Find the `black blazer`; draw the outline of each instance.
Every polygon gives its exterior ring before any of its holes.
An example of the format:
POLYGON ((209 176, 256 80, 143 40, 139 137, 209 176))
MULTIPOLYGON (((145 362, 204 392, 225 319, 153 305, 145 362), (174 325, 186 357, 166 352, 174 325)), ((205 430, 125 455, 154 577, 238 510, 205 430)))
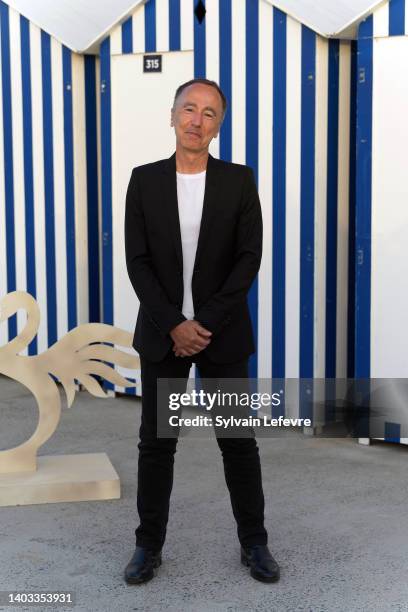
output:
MULTIPOLYGON (((222 161, 208 155, 204 201, 192 283, 192 293, 196 320, 213 333, 210 344, 205 350, 207 357, 215 363, 232 363, 248 356, 255 351, 254 339, 247 301, 247 294, 260 266, 262 250, 262 221, 261 208, 252 170, 247 166, 222 161)), ((126 260, 129 277, 140 302, 133 343, 133 347, 146 359, 157 362, 164 358, 174 344, 168 332, 186 319, 181 312, 183 300, 183 263, 177 198, 176 153, 169 158, 140 166, 133 169, 126 196, 125 239, 126 260)))

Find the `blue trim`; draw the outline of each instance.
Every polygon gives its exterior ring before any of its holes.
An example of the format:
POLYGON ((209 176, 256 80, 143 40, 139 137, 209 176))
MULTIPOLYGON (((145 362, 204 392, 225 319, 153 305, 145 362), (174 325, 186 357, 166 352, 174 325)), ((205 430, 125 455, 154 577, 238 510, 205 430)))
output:
POLYGON ((85 79, 85 103, 86 125, 86 157, 87 179, 87 228, 88 242, 89 316, 89 322, 100 322, 100 286, 99 263, 99 243, 98 236, 99 232, 94 229, 99 227, 98 192, 98 172, 97 149, 97 128, 96 117, 97 111, 96 88, 96 65, 95 56, 84 55, 85 79))
MULTIPOLYGON (((259 28, 259 4, 258 0, 246 0, 246 113, 245 122, 246 144, 246 164, 253 169, 256 182, 258 181, 258 125, 259 119, 258 115, 259 107, 258 103, 259 91, 259 64, 258 60, 259 28)), ((258 277, 256 277, 248 294, 248 301, 256 345, 258 344, 258 277)), ((257 378, 257 354, 256 352, 249 358, 249 378, 257 378)))
POLYGON ((169 0, 169 51, 179 51, 181 48, 181 36, 180 13, 180 0, 169 0))
POLYGON ((315 111, 316 49, 316 35, 308 28, 302 25, 302 79, 301 88, 302 92, 301 113, 301 210, 300 281, 300 377, 313 377, 314 335, 314 224, 315 212, 314 208, 315 194, 315 111))
MULTIPOLYGON (((6 239, 7 293, 16 290, 15 234, 14 205, 14 181, 13 158, 12 113, 11 84, 10 53, 9 14, 8 6, 0 1, 0 18, 1 34, 0 38, 1 48, 2 91, 3 101, 3 136, 4 158, 4 170, 6 239)), ((17 315, 15 314, 8 319, 8 329, 9 339, 14 338, 17 334, 17 315)))
POLYGON ((372 187, 372 95, 373 73, 373 17, 371 16, 360 25, 357 57, 358 67, 357 102, 358 115, 357 121, 356 212, 356 299, 355 374, 357 378, 370 378, 371 346, 370 331, 371 319, 371 209, 372 187))
POLYGON ((385 422, 384 427, 384 440, 387 442, 400 443, 401 433, 401 428, 400 424, 388 422, 385 422))
POLYGON ((220 66, 220 86, 226 97, 228 105, 225 117, 221 127, 219 136, 220 140, 220 158, 226 161, 232 161, 232 110, 231 106, 232 102, 232 29, 231 0, 223 0, 219 5, 219 44, 220 66))
POLYGON ((42 81, 43 99, 43 137, 44 159, 44 182, 45 216, 46 266, 46 274, 48 329, 48 346, 53 345, 57 340, 57 315, 56 282, 55 239, 54 184, 53 139, 52 89, 50 35, 41 30, 42 81))
POLYGON ((392 36, 405 35, 405 0, 390 0, 389 5, 389 35, 392 36))
MULTIPOLYGON (((195 14, 193 14, 194 26, 194 78, 206 78, 206 17, 200 24, 195 14)), ((190 0, 193 2, 193 6, 195 9, 195 0, 190 0)), ((205 0, 203 0, 203 4, 205 5, 205 0)))
POLYGON ((328 134, 327 159, 327 210, 326 233, 326 318, 325 341, 325 377, 330 378, 336 378, 336 351, 337 295, 337 275, 338 211, 338 157, 339 135, 338 131, 339 109, 339 40, 329 40, 328 77, 329 81, 328 88, 328 124, 327 128, 328 134))
POLYGON ((156 52, 156 0, 150 0, 144 4, 145 12, 144 10, 145 20, 145 52, 156 52))
POLYGON ((131 15, 121 26, 122 44, 122 53, 125 54, 133 53, 133 19, 131 15))
POLYGON ((368 38, 372 39, 373 37, 373 17, 372 15, 368 17, 359 25, 358 34, 358 41, 368 38))
POLYGON ((272 228, 273 234, 272 307, 272 378, 285 378, 285 327, 286 323, 285 310, 286 278, 286 173, 286 80, 287 59, 286 55, 287 33, 287 21, 286 14, 274 7, 273 12, 273 152, 273 224, 272 228))
POLYGON ((67 298, 68 320, 68 331, 77 326, 77 301, 76 272, 76 247, 75 212, 74 172, 73 131, 72 85, 72 60, 71 51, 63 45, 62 50, 63 72, 63 102, 64 124, 64 143, 65 165, 65 203, 66 225, 66 246, 67 268, 67 298))
MULTIPOLYGON (((35 248, 35 229, 34 206, 33 165, 32 109, 31 68, 29 22, 25 17, 20 16, 21 62, 22 92, 23 128, 24 180, 25 194, 26 266, 26 278, 27 292, 35 298, 37 295, 36 291, 35 248)), ((38 352, 38 345, 37 336, 35 336, 28 346, 28 355, 36 355, 38 352)))
POLYGON ((311 381, 314 375, 314 248, 315 234, 314 230, 315 210, 315 122, 316 75, 316 34, 306 26, 302 26, 301 107, 301 178, 300 261, 300 361, 299 366, 300 380, 300 414, 302 418, 312 418, 313 398, 313 385, 311 381))
POLYGON ((101 129, 102 187, 102 266, 104 271, 103 294, 103 323, 113 325, 113 270, 112 247, 112 172, 111 149, 111 91, 110 68, 110 38, 106 38, 101 45, 100 67, 101 71, 101 118, 102 122, 101 129))
POLYGON ((350 152, 349 175, 349 223, 348 264, 348 292, 347 355, 347 377, 352 379, 355 375, 355 357, 354 353, 355 339, 355 264, 356 260, 355 255, 355 229, 356 225, 355 221, 356 209, 356 127, 357 105, 357 41, 351 41, 351 50, 350 117, 350 152))
MULTIPOLYGON (((114 321, 113 304, 113 256, 112 233, 112 174, 111 143, 111 91, 110 58, 110 38, 108 37, 102 42, 100 51, 101 89, 101 156, 102 178, 102 268, 104 272, 103 277, 103 322, 112 326, 114 321)), ((104 388, 114 390, 114 385, 108 381, 104 381, 104 388)))

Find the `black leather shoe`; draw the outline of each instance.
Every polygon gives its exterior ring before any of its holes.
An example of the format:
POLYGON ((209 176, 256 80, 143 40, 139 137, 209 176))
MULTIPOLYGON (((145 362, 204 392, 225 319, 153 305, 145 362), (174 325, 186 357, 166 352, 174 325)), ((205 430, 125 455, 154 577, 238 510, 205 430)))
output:
POLYGON ((280 571, 279 566, 266 545, 256 545, 249 547, 241 547, 241 561, 243 565, 251 568, 250 573, 254 579, 264 582, 275 582, 279 580, 280 576, 280 571))
POLYGON ((132 557, 125 569, 124 575, 125 581, 129 584, 141 584, 151 580, 154 576, 154 568, 158 568, 161 564, 162 561, 161 556, 161 551, 157 552, 141 547, 137 546, 132 557))

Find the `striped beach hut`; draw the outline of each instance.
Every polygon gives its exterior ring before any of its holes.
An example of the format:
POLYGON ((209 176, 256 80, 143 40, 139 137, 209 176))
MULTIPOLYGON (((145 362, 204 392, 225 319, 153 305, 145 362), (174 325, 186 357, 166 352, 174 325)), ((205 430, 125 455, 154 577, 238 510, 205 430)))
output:
MULTIPOLYGON (((58 12, 54 4, 46 11, 45 3, 0 2, 0 296, 15 290, 27 291, 36 298, 41 310, 41 322, 38 334, 24 353, 34 355, 43 351, 79 324, 100 320, 99 276, 98 178, 97 115, 99 70, 97 57, 76 52, 68 26, 80 36, 83 31, 84 18, 90 20, 91 14, 75 15, 60 3, 58 12), (66 33, 57 26, 65 22, 66 33)), ((25 327, 24 313, 20 311, 0 327, 0 344, 5 344, 25 327)))
MULTIPOLYGON (((24 289, 37 296, 44 317, 38 346, 29 347, 34 352, 42 350, 75 325, 86 320, 99 320, 132 331, 139 307, 126 272, 123 233, 125 194, 132 166, 170 156, 174 150, 174 134, 170 126, 170 110, 177 85, 196 76, 218 80, 230 103, 219 137, 209 149, 215 157, 252 166, 258 184, 264 219, 264 251, 261 270, 249 296, 258 349, 251 361, 251 376, 262 378, 341 378, 354 375, 355 205, 361 182, 356 184, 356 92, 362 78, 357 69, 358 27, 380 2, 341 0, 334 7, 322 0, 154 0, 112 3, 110 12, 93 1, 60 0, 57 11, 53 1, 1 0, 1 146, 5 170, 0 181, 1 210, 0 235, 0 292, 24 289)), ((0 330, 2 342, 15 333, 17 322, 10 321, 8 331, 0 330)), ((130 379, 135 374, 119 368, 130 379)), ((314 389, 305 388, 310 398, 314 389)))
POLYGON ((371 392, 381 413, 373 435, 390 441, 408 443, 408 388, 404 381, 408 378, 408 329, 406 322, 408 307, 408 262, 407 243, 408 221, 407 145, 408 139, 408 7, 405 0, 392 0, 381 4, 360 26, 358 33, 358 68, 356 242, 357 269, 356 284, 356 315, 355 370, 357 378, 372 379, 371 392))
MULTIPOLYGON (((133 166, 170 156, 174 149, 174 135, 169 125, 170 109, 177 84, 194 77, 206 77, 218 81, 231 102, 219 138, 211 144, 210 151, 215 157, 252 166, 257 179, 264 219, 264 250, 261 270, 249 296, 258 349, 251 361, 251 376, 261 378, 344 378, 353 371, 353 282, 354 256, 353 227, 355 196, 356 41, 357 27, 371 6, 366 2, 339 2, 335 11, 325 2, 271 2, 264 0, 208 0, 204 2, 153 0, 137 5, 130 15, 115 27, 100 45, 102 146, 103 302, 104 321, 132 330, 139 307, 124 266, 123 222, 126 187, 133 166), (147 72, 144 63, 156 59, 161 71, 147 72)), ((306 385, 305 393, 310 400, 313 396, 313 385, 306 385)))

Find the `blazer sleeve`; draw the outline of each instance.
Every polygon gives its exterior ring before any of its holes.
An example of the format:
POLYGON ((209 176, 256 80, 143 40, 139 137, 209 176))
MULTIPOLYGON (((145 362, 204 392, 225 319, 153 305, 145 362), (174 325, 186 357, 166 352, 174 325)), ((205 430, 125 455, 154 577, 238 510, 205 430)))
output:
POLYGON ((175 327, 186 319, 178 308, 170 302, 154 271, 146 237, 145 221, 143 212, 137 168, 132 171, 131 178, 127 189, 125 219, 125 247, 127 271, 133 287, 142 307, 150 320, 164 338, 175 327))
POLYGON ((234 307, 246 299, 249 290, 256 276, 260 266, 262 254, 262 218, 261 207, 252 169, 246 166, 246 174, 244 182, 238 222, 234 262, 232 269, 222 286, 206 303, 202 305, 194 318, 215 334, 222 329, 234 307))

